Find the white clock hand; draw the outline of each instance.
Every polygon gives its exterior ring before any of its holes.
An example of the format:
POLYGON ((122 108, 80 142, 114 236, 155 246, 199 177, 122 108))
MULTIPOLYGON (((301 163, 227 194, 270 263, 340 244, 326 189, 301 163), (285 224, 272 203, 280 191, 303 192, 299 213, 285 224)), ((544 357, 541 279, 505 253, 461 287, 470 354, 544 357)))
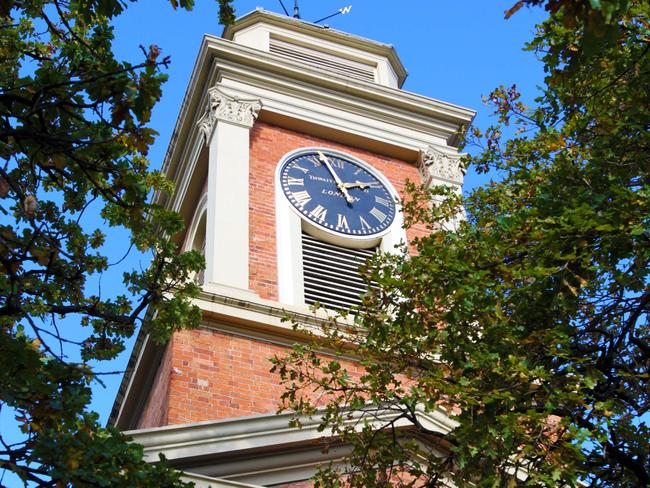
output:
POLYGON ((353 188, 358 187, 362 189, 367 188, 371 186, 371 183, 363 182, 361 182, 357 180, 353 183, 343 183, 342 186, 347 189, 349 188, 353 188))
POLYGON ((348 193, 346 188, 334 170, 331 164, 326 156, 320 151, 318 151, 319 157, 326 166, 328 170, 332 175, 336 183, 337 187, 341 192, 345 198, 348 203, 353 203, 353 199, 348 193))

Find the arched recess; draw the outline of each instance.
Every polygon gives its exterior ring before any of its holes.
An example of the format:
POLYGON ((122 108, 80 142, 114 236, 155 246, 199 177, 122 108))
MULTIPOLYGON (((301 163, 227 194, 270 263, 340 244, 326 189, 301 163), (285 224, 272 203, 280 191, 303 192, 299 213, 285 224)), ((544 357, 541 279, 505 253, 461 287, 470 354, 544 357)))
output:
MULTIPOLYGON (((206 233, 207 219, 207 204, 208 200, 206 191, 200 198, 190 225, 188 231, 184 246, 184 251, 189 251, 191 250, 199 252, 205 256, 206 233)), ((195 277, 195 281, 200 284, 202 284, 204 279, 204 272, 202 269, 195 277)))

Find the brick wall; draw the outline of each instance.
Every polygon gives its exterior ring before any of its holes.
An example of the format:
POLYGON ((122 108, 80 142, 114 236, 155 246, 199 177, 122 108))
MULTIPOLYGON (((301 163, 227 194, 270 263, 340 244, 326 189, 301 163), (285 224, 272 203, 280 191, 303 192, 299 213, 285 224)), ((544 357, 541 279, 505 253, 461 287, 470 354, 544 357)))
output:
MULTIPOLYGON (((258 293, 261 297, 274 300, 278 299, 275 236, 275 212, 274 208, 275 196, 274 179, 277 166, 281 158, 290 151, 309 146, 317 146, 340 150, 357 157, 370 164, 385 176, 393 185, 400 195, 403 195, 406 179, 420 183, 420 175, 415 165, 360 149, 257 121, 251 132, 250 155, 250 248, 249 253, 250 289, 258 293)), ((424 231, 423 229, 413 229, 407 234, 409 238, 424 231)))
MULTIPOLYGON (((279 383, 279 376, 269 372, 271 365, 270 359, 275 355, 281 355, 287 351, 286 347, 261 340, 238 336, 205 328, 177 332, 172 343, 172 373, 170 378, 168 415, 167 424, 180 424, 276 412, 283 389, 279 383)), ((363 372, 356 363, 342 362, 353 378, 363 372)))

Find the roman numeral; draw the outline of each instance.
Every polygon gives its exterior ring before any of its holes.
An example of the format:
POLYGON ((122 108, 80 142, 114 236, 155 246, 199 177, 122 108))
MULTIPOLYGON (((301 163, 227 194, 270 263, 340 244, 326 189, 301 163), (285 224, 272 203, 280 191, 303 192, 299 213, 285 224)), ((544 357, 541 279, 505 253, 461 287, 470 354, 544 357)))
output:
POLYGON ((330 161, 332 166, 340 169, 344 169, 344 161, 337 158, 330 158, 330 161))
POLYGON ((350 231, 349 226, 347 220, 345 216, 341 214, 337 214, 338 218, 336 227, 340 229, 345 229, 343 230, 350 231))
POLYGON ((371 227, 361 216, 359 217, 362 230, 370 230, 371 228, 371 227))
POLYGON ((313 163, 315 167, 317 167, 321 166, 321 162, 320 161, 316 156, 312 155, 306 157, 307 160, 313 163))
POLYGON ((302 207, 306 204, 311 200, 311 197, 307 191, 301 191, 299 192, 292 192, 291 195, 299 206, 302 207))
POLYGON ((386 215, 375 207, 374 207, 368 212, 372 215, 381 223, 386 219, 386 215))
POLYGON ((289 176, 288 176, 287 180, 287 184, 289 185, 293 185, 304 186, 304 179, 302 178, 297 178, 289 176))
POLYGON ((390 205, 390 201, 384 198, 377 196, 375 196, 375 199, 376 203, 389 207, 390 205))
POLYGON ((327 209, 326 209, 320 205, 317 205, 314 209, 309 212, 309 215, 316 219, 318 219, 322 221, 324 221, 326 217, 327 209))
POLYGON ((297 169, 303 172, 304 173, 308 173, 309 170, 305 168, 302 167, 296 163, 293 163, 292 168, 293 169, 297 169))
POLYGON ((364 169, 361 168, 359 168, 352 174, 356 176, 357 175, 364 169))

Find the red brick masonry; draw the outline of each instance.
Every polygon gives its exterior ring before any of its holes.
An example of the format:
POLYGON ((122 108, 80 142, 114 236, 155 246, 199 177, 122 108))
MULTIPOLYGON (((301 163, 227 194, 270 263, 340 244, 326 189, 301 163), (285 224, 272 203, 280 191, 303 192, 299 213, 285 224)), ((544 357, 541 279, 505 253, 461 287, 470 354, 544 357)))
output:
MULTIPOLYGON (((143 428, 204 421, 276 412, 280 396, 283 390, 279 383, 279 377, 269 372, 271 366, 270 359, 275 355, 281 355, 287 351, 286 347, 261 340, 238 336, 210 329, 201 328, 194 330, 177 332, 169 344, 164 357, 172 360, 163 359, 158 375, 138 428, 143 428)), ((361 370, 354 362, 342 361, 352 376, 361 375, 361 370)))

